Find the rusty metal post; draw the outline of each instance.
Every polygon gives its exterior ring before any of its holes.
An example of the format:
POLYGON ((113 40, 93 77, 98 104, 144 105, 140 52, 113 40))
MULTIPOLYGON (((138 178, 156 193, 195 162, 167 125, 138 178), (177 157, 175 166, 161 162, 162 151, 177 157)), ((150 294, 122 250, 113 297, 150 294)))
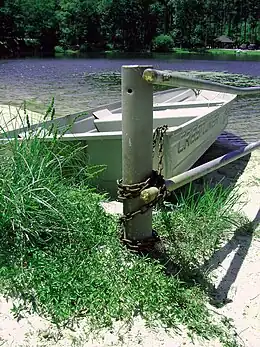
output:
MULTIPOLYGON (((142 77, 143 71, 151 66, 122 66, 122 161, 122 178, 123 184, 130 185, 142 182, 150 176, 152 171, 152 150, 153 128, 153 86, 145 81, 142 77)), ((143 214, 136 215, 133 219, 126 221, 124 228, 124 237, 132 241, 143 240, 152 237, 152 210, 150 209, 143 214)), ((123 201, 123 213, 126 214, 137 210, 145 204, 139 197, 132 199, 127 199, 123 201)))

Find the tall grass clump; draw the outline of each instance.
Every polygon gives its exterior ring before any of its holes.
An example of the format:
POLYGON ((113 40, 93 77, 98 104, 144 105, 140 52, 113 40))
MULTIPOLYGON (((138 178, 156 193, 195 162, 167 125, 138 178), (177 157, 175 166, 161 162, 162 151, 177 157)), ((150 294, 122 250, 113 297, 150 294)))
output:
POLYGON ((185 271, 190 271, 199 269, 203 262, 210 257, 219 246, 223 240, 223 236, 233 231, 234 227, 238 227, 240 221, 237 217, 237 213, 233 213, 233 208, 238 198, 238 192, 230 188, 225 188, 220 184, 213 187, 205 186, 198 190, 193 189, 193 185, 189 184, 187 188, 179 192, 174 197, 174 204, 169 202, 165 204, 164 209, 156 216, 155 227, 159 230, 161 235, 165 238, 167 251, 172 261, 180 266, 185 271))
MULTIPOLYGON (((138 314, 151 324, 162 322, 169 327, 175 327, 183 323, 192 331, 204 337, 217 336, 226 341, 231 338, 225 327, 215 323, 206 306, 207 296, 202 287, 194 282, 192 286, 178 277, 166 273, 167 264, 160 260, 145 256, 141 257, 131 253, 120 244, 117 220, 105 214, 100 205, 103 196, 97 193, 91 188, 89 181, 96 173, 96 168, 90 168, 87 162, 86 149, 83 145, 59 141, 56 131, 50 140, 41 132, 33 131, 22 140, 16 139, 1 142, 0 191, 0 263, 1 291, 21 299, 26 308, 31 308, 41 314, 47 315, 60 324, 84 315, 94 328, 109 326, 116 320, 130 321, 138 314)), ((227 229, 232 202, 224 191, 207 191, 200 197, 196 196, 190 191, 188 198, 183 196, 170 209, 161 211, 157 214, 154 222, 157 230, 163 238, 172 261, 190 268, 195 267, 214 250, 220 238, 227 229)), ((18 314, 23 306, 16 309, 18 314)))
POLYGON ((1 191, 0 198, 0 207, 2 212, 0 218, 1 238, 12 244, 23 246, 29 244, 34 245, 55 238, 67 233, 68 227, 68 222, 65 215, 64 198, 68 184, 75 185, 78 180, 84 181, 86 177, 86 165, 80 152, 85 150, 78 144, 66 144, 61 146, 55 136, 51 142, 47 142, 44 137, 35 135, 29 136, 22 141, 16 138, 12 141, 6 141, 1 146, 1 150, 0 187, 1 191))

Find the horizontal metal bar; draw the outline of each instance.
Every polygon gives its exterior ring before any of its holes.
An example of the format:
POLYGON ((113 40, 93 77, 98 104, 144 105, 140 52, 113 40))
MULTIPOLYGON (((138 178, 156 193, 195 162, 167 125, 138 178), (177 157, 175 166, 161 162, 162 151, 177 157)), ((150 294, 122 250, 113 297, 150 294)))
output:
POLYGON ((181 174, 165 180, 165 183, 168 191, 172 191, 194 180, 199 178, 228 164, 246 155, 260 147, 260 140, 250 144, 244 147, 234 151, 228 153, 209 162, 201 165, 181 174))
POLYGON ((260 94, 260 86, 254 87, 237 87, 226 85, 219 83, 206 80, 198 79, 190 77, 186 77, 177 72, 167 71, 162 71, 154 69, 146 69, 143 73, 143 78, 149 83, 170 86, 174 86, 178 87, 178 86, 197 89, 209 90, 213 91, 233 94, 240 95, 245 95, 260 94))
MULTIPOLYGON (((259 148, 260 148, 260 141, 257 141, 237 150, 230 152, 207 163, 201 165, 171 178, 165 180, 166 187, 169 192, 173 191, 195 180, 228 164, 246 155, 259 148)), ((141 192, 141 198, 146 204, 152 201, 159 195, 159 190, 154 187, 146 189, 141 192)))
POLYGON ((207 101, 209 102, 203 101, 197 102, 192 101, 192 102, 183 103, 177 102, 171 104, 169 103, 156 104, 153 106, 153 110, 155 111, 159 111, 167 109, 184 109, 191 108, 210 107, 219 106, 223 105, 224 101, 207 101))

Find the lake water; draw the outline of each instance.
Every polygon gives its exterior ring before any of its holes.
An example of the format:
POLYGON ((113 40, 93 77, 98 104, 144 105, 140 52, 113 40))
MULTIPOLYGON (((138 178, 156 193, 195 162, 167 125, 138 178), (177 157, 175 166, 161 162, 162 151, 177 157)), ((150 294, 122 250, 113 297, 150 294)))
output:
MULTIPOLYGON (((175 56, 163 55, 154 58, 141 56, 126 55, 118 57, 108 58, 104 57, 74 58, 0 60, 0 104, 10 104, 20 105, 24 100, 28 100, 28 108, 37 111, 43 111, 53 96, 55 100, 56 110, 59 116, 84 110, 90 107, 116 100, 120 98, 120 86, 118 79, 118 74, 122 65, 137 64, 153 65, 154 68, 182 71, 186 70, 215 71, 244 74, 260 78, 260 56, 253 59, 242 55, 233 60, 229 58, 210 59, 196 55, 192 56, 175 56)), ((228 129, 234 131, 246 140, 251 142, 260 138, 260 97, 240 98, 233 106, 228 129)))

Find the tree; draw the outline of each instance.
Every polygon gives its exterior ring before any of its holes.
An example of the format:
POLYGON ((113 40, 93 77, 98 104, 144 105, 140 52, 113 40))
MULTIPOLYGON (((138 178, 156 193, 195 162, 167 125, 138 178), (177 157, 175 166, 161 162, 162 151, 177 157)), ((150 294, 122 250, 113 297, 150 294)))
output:
POLYGON ((184 47, 191 48, 212 45, 216 37, 222 35, 229 35, 238 42, 244 42, 248 41, 255 42, 259 39, 260 23, 260 0, 254 0, 116 0, 0 0, 0 27, 1 55, 6 54, 3 50, 8 50, 11 55, 19 54, 19 49, 25 49, 29 44, 35 46, 38 51, 53 53, 54 46, 58 44, 65 48, 92 50, 117 49, 127 51, 141 51, 150 49, 154 38, 163 34, 173 39, 174 43, 184 47), (21 42, 26 44, 23 48, 21 42))

